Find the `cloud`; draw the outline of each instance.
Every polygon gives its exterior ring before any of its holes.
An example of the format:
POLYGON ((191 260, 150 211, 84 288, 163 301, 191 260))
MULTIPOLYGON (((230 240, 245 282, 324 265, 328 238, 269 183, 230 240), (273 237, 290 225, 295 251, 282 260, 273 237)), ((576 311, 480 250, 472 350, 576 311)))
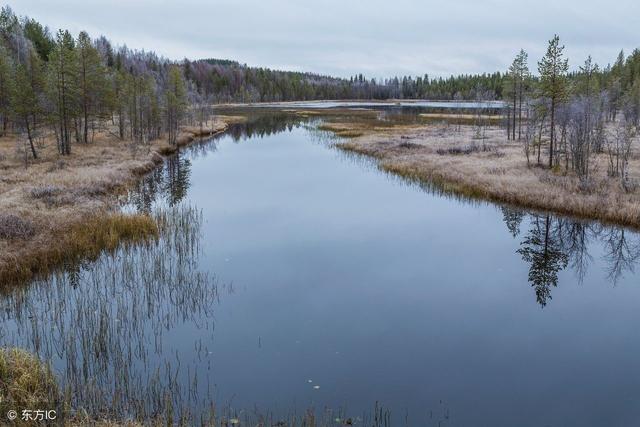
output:
POLYGON ((460 0, 454 2, 403 0, 351 0, 186 0, 180 1, 158 0, 9 0, 17 14, 30 16, 53 28, 67 28, 76 33, 83 29, 94 35, 103 34, 117 43, 153 51, 173 59, 211 57, 234 59, 250 65, 301 70, 344 76, 362 72, 375 77, 399 74, 443 76, 461 73, 489 72, 506 69, 516 52, 522 47, 529 51, 532 70, 554 33, 560 34, 572 64, 577 65, 590 53, 602 65, 614 60, 620 49, 630 50, 636 47, 636 17, 640 15, 640 3, 630 0, 620 0, 604 6, 601 2, 572 0, 543 0, 530 4, 501 0, 478 1, 460 0))

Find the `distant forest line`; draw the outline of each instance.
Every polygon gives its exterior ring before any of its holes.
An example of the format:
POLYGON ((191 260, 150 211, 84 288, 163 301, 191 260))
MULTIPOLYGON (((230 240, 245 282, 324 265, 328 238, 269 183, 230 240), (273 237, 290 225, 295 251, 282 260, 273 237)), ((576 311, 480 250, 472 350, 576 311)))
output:
MULTIPOLYGON (((507 71, 471 75, 467 74, 442 78, 404 76, 377 80, 359 74, 349 78, 340 78, 311 73, 274 70, 247 66, 231 60, 209 59, 171 61, 152 52, 113 45, 106 37, 91 38, 85 31, 76 36, 63 29, 53 33, 45 25, 31 18, 18 16, 6 5, 0 11, 0 136, 11 130, 24 133, 33 158, 38 158, 34 139, 47 132, 54 134, 61 154, 70 154, 71 142, 88 144, 99 129, 109 123, 120 138, 142 143, 164 137, 171 143, 175 142, 180 125, 201 123, 211 116, 211 104, 317 100, 371 99, 494 100, 506 100, 509 106, 507 128, 511 138, 521 138, 523 118, 537 111, 550 111, 551 141, 556 127, 555 112, 572 96, 592 96, 599 93, 599 105, 606 106, 608 117, 614 119, 620 110, 637 126, 640 115, 640 50, 636 49, 628 57, 621 51, 612 66, 599 67, 588 58, 578 70, 570 73, 567 62, 546 64, 538 63, 539 77, 529 72, 526 52, 521 51, 507 71)), ((560 59, 562 48, 557 36, 552 40, 556 55, 560 59)))
MULTIPOLYGON (((359 74, 347 79, 306 72, 282 71, 259 67, 253 67, 230 60, 210 59, 188 60, 179 61, 185 78, 204 96, 217 103, 230 102, 264 102, 306 100, 349 99, 394 99, 471 100, 475 98, 479 89, 490 92, 495 99, 502 99, 508 73, 499 71, 491 73, 453 75, 448 77, 412 76, 400 76, 379 80, 359 74)), ((116 47, 102 36, 93 41, 100 52, 104 64, 113 72, 124 67, 136 73, 153 73, 166 66, 170 61, 160 57, 153 52, 131 50, 123 46, 116 47)), ((18 18, 21 29, 12 28, 15 15, 6 6, 2 13, 3 55, 11 52, 11 39, 16 37, 12 32, 21 31, 26 39, 36 48, 41 60, 46 62, 56 43, 56 36, 44 25, 28 17, 18 18)), ((598 73, 603 87, 613 84, 611 76, 614 67, 622 68, 623 86, 632 85, 640 74, 640 51, 636 49, 628 57, 618 56, 614 66, 603 67, 598 73)))

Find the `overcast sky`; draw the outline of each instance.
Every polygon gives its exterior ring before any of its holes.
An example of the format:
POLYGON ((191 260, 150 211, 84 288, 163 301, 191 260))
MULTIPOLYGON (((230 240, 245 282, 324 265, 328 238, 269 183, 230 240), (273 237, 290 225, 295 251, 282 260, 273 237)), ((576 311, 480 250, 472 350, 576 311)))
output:
POLYGON ((535 69, 536 62, 543 53, 548 39, 556 32, 560 35, 571 64, 575 66, 590 54, 602 65, 612 62, 621 48, 627 52, 640 45, 640 0, 597 1, 583 0, 538 0, 534 2, 506 0, 361 0, 8 0, 9 4, 17 14, 30 16, 53 29, 86 30, 93 36, 103 34, 117 44, 154 51, 171 59, 212 57, 238 60, 249 65, 348 76, 361 72, 370 77, 428 74, 434 76, 504 70, 521 47, 529 52, 531 69, 535 69))

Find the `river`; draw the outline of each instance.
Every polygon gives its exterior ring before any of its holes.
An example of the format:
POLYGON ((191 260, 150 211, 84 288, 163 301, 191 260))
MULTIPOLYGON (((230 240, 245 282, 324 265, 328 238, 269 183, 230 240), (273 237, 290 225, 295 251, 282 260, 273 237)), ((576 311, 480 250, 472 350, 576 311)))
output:
POLYGON ((157 243, 127 247, 0 296, 0 346, 19 345, 50 359, 65 384, 76 394, 75 402, 96 414, 111 410, 117 415, 152 414, 169 401, 198 415, 213 403, 240 418, 248 413, 270 414, 275 419, 332 407, 337 418, 350 416, 359 424, 379 406, 395 425, 588 426, 629 425, 640 420, 640 276, 633 271, 640 257, 640 236, 633 231, 456 197, 429 186, 412 183, 380 171, 373 161, 335 149, 332 139, 315 129, 322 116, 311 119, 266 112, 218 137, 189 146, 144 179, 127 198, 125 209, 155 212, 164 222, 165 235, 157 243))

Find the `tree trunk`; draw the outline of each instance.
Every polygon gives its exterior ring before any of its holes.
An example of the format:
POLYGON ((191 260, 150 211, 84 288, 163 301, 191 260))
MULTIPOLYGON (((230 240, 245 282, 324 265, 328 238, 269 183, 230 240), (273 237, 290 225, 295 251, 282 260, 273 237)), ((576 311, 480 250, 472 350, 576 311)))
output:
POLYGON ((550 119, 551 123, 550 134, 549 160, 549 168, 553 167, 554 142, 555 118, 555 99, 552 98, 551 103, 551 115, 550 119))
POLYGON ((83 134, 85 144, 88 143, 88 108, 86 105, 84 108, 84 136, 83 134))
POLYGON ((29 119, 27 115, 25 118, 25 123, 29 142, 32 153, 34 159, 38 159, 37 153, 32 139, 31 128, 30 130, 29 119))
POLYGON ((523 96, 523 92, 522 83, 521 83, 519 91, 519 95, 518 116, 518 140, 521 140, 522 128, 522 110, 523 96))
POLYGON ((516 114, 517 104, 516 106, 517 98, 517 93, 515 85, 515 81, 514 83, 514 87, 513 106, 513 117, 512 136, 512 140, 515 140, 516 126, 516 114))

